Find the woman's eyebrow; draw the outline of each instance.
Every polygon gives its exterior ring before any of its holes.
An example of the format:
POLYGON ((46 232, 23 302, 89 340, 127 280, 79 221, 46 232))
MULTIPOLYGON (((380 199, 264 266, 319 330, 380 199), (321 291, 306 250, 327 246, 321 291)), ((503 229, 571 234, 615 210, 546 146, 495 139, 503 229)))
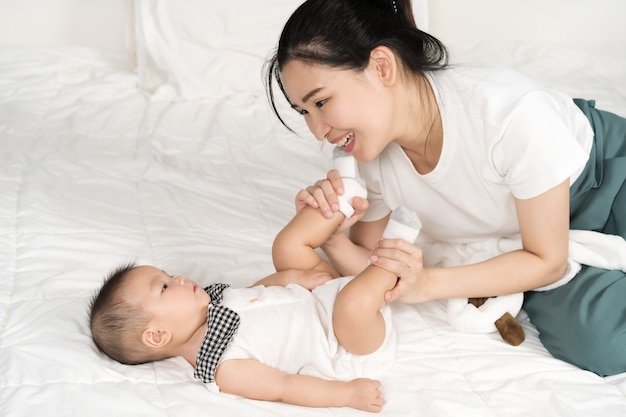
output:
POLYGON ((322 87, 317 87, 319 88, 314 89, 304 96, 302 100, 304 104, 305 103, 311 98, 311 97, 317 93, 322 90, 322 87))

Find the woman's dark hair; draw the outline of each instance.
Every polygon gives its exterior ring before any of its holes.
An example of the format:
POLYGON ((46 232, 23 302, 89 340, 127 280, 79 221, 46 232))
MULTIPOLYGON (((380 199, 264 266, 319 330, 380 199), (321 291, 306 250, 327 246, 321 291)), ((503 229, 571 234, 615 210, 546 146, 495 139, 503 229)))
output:
POLYGON ((414 20, 410 0, 307 0, 291 16, 283 28, 275 54, 268 61, 265 68, 267 95, 273 110, 283 125, 289 128, 279 114, 275 101, 273 83, 275 79, 283 95, 288 99, 281 80, 281 69, 290 61, 297 60, 310 64, 316 64, 337 69, 363 71, 368 65, 371 51, 378 46, 386 46, 395 52, 404 66, 411 72, 421 74, 425 71, 432 71, 444 68, 448 61, 448 53, 444 45, 435 37, 418 29, 414 20))

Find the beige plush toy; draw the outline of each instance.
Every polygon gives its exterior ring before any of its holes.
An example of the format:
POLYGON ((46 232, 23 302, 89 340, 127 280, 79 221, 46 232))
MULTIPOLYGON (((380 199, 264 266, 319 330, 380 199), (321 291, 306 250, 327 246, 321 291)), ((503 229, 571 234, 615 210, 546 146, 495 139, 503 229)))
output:
MULTIPOLYGON (((515 317, 511 313, 507 311, 493 323, 504 341, 510 345, 517 346, 525 340, 525 334, 523 329, 515 317)), ((482 298, 469 298, 467 302, 478 308, 481 306, 490 299, 485 297, 482 298)))
POLYGON ((476 298, 456 298, 447 300, 447 320, 458 331, 469 333, 485 333, 498 332, 504 341, 514 346, 521 344, 525 340, 524 332, 516 317, 522 308, 523 298, 522 292, 513 294, 494 297, 476 298))

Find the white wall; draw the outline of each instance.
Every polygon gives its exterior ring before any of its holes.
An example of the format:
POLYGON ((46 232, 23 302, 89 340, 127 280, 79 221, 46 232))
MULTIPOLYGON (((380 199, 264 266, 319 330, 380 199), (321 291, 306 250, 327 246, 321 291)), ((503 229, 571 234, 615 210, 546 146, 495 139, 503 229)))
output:
POLYGON ((443 40, 452 42, 465 41, 492 41, 535 40, 551 42, 584 45, 596 45, 605 43, 622 44, 626 55, 626 0, 429 0, 429 32, 443 40))
MULTIPOLYGON (((626 0, 429 0, 428 31, 446 41, 489 41, 532 40, 585 45, 615 44, 623 47, 626 54, 626 0)), ((64 44, 101 47, 116 49, 133 49, 134 37, 132 0, 0 0, 0 45, 15 44, 64 44)))
POLYGON ((24 44, 69 45, 91 46, 114 49, 127 49, 132 45, 134 37, 132 26, 132 0, 0 0, 0 45, 24 44))

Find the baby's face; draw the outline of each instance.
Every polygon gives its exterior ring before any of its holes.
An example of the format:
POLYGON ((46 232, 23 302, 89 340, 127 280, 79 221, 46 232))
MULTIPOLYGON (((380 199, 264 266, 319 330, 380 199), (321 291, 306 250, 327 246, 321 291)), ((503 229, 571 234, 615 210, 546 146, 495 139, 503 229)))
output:
POLYGON ((163 329, 169 330, 183 338, 188 334, 193 334, 198 328, 206 323, 206 316, 210 297, 199 285, 183 276, 172 277, 164 271, 151 266, 140 266, 131 271, 126 281, 125 288, 125 295, 130 303, 138 305, 152 317, 151 324, 163 329))

